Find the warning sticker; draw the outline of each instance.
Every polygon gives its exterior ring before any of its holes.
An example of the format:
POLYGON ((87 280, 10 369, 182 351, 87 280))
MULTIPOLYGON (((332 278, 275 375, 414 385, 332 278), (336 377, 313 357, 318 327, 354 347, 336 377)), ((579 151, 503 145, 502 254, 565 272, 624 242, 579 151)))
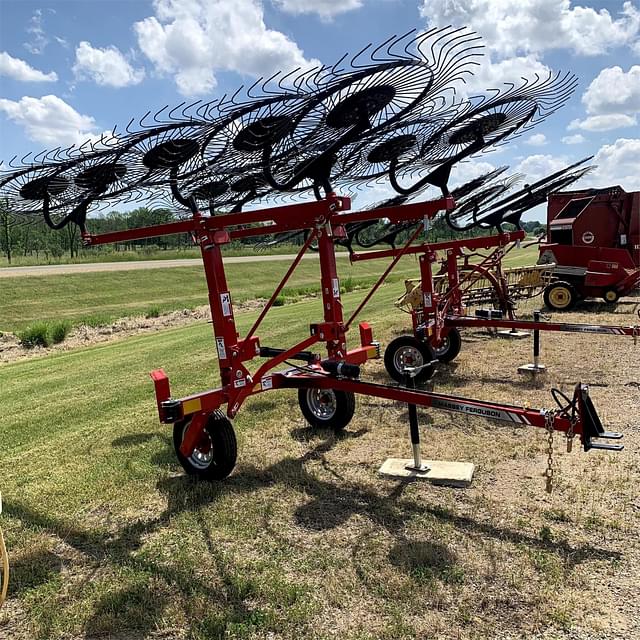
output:
POLYGON ((238 379, 233 382, 235 388, 241 388, 246 386, 246 379, 242 378, 243 379, 238 379))
POLYGON ((220 297, 223 315, 226 316, 232 316, 231 307, 231 299, 229 291, 224 293, 220 294, 220 297))
POLYGON ((225 360, 227 358, 225 345, 224 343, 224 339, 222 338, 216 338, 216 345, 219 359, 221 360, 225 360))
POLYGON ((273 387, 273 381, 271 376, 267 376, 262 378, 261 381, 262 390, 266 390, 274 388, 273 387))
POLYGON ((430 293, 424 293, 423 296, 423 306, 426 307, 431 307, 432 305, 432 297, 430 293))
POLYGON ((339 279, 337 278, 333 278, 332 281, 333 297, 335 298, 339 298, 340 296, 340 288, 339 279))

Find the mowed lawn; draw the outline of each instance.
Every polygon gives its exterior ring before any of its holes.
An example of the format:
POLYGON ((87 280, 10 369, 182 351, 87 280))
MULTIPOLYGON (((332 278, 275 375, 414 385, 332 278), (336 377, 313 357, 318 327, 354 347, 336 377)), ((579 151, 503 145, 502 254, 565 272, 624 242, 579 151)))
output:
MULTIPOLYGON (((36 322, 54 320, 68 320, 75 324, 85 321, 92 324, 105 323, 117 318, 148 313, 151 309, 161 312, 207 304, 207 289, 202 267, 175 267, 175 268, 62 275, 58 276, 32 276, 0 279, 0 331, 18 331, 36 322)), ((279 280, 287 270, 290 260, 227 265, 227 276, 229 287, 236 302, 259 298, 268 298, 279 280)), ((339 271, 343 284, 350 279, 352 285, 359 286, 371 283, 383 272, 389 259, 350 263, 345 254, 338 254, 339 271)), ((319 291, 319 267, 316 261, 302 261, 285 289, 284 294, 319 291)), ((419 271, 415 257, 405 257, 389 276, 389 282, 398 282, 407 277, 418 277, 419 271)), ((535 263, 538 252, 533 247, 511 251, 505 263, 508 267, 535 263)))
MULTIPOLYGON (((176 397, 211 387, 217 383, 211 325, 202 323, 0 366, 0 487, 5 505, 1 519, 13 563, 9 599, 0 613, 0 639, 266 638, 442 639, 573 638, 637 638, 637 577, 640 566, 640 513, 637 507, 640 458, 638 352, 628 339, 586 335, 544 334, 543 361, 549 368, 548 378, 533 384, 515 374, 516 366, 530 360, 530 341, 498 341, 479 333, 467 333, 459 360, 438 370, 435 390, 533 407, 551 407, 550 386, 569 392, 578 380, 591 384, 594 401, 610 430, 625 432, 626 450, 620 454, 567 452, 559 435, 555 441, 556 487, 551 497, 544 492, 546 437, 540 430, 511 428, 477 418, 420 410, 426 458, 471 460, 478 466, 472 487, 460 490, 380 478, 376 471, 387 456, 410 456, 405 406, 372 398, 360 397, 356 415, 344 435, 310 431, 301 417, 294 392, 269 392, 252 398, 234 421, 239 441, 239 463, 230 478, 214 485, 189 481, 175 460, 169 426, 158 423, 149 371, 162 365, 169 374, 176 397)), ((259 333, 263 345, 282 347, 308 335, 308 323, 320 319, 318 299, 274 308, 259 333)), ((404 286, 397 282, 384 287, 364 313, 383 345, 409 327, 408 317, 392 307, 404 286)), ((635 306, 627 303, 611 314, 598 304, 565 316, 570 321, 633 324, 635 306)), ((388 381, 379 360, 365 365, 366 379, 388 381)), ((355 308, 364 291, 344 295, 346 311, 355 308)), ((241 332, 249 327, 256 313, 238 314, 241 332)))

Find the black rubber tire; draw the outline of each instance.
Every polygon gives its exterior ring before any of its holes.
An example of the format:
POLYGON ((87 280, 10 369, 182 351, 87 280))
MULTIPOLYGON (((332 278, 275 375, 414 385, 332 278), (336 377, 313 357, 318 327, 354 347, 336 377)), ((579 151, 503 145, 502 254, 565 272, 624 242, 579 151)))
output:
POLYGON ((612 288, 605 290, 602 297, 607 304, 616 304, 620 298, 619 292, 612 288))
MULTIPOLYGON (((436 359, 432 347, 426 342, 419 340, 411 335, 403 335, 393 340, 387 347, 384 354, 384 364, 387 371, 392 378, 398 382, 405 383, 405 375, 400 363, 401 360, 410 365, 420 366, 424 363, 431 362, 436 359)), ((423 368, 416 376, 415 379, 416 384, 422 384, 431 378, 435 370, 434 364, 423 368)))
POLYGON ((208 436, 210 449, 205 453, 197 449, 188 459, 179 451, 186 428, 191 421, 190 417, 174 423, 173 434, 174 447, 179 462, 187 474, 209 481, 218 481, 227 477, 232 471, 235 466, 237 458, 237 442, 232 423, 225 414, 218 410, 212 412, 208 417, 205 431, 208 436))
POLYGON ((566 311, 572 309, 578 298, 576 290, 569 282, 563 281, 557 281, 550 284, 544 289, 543 296, 545 305, 550 309, 560 311, 566 311))
POLYGON ((453 361, 459 355, 462 345, 461 335, 458 329, 454 328, 451 328, 446 336, 443 340, 439 349, 433 348, 435 357, 441 362, 446 363, 453 361))
POLYGON ((356 402, 354 393, 331 389, 302 388, 298 389, 298 400, 300 408, 305 419, 313 428, 324 429, 330 429, 336 432, 342 431, 349 424, 355 412, 356 402))

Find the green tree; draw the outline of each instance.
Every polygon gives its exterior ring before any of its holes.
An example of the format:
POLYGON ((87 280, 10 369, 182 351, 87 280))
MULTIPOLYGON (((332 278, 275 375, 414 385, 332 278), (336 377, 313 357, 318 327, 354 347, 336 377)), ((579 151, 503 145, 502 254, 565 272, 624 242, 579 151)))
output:
POLYGON ((2 248, 7 257, 8 263, 11 264, 12 258, 12 226, 10 223, 10 217, 7 198, 0 206, 0 223, 2 235, 2 248))

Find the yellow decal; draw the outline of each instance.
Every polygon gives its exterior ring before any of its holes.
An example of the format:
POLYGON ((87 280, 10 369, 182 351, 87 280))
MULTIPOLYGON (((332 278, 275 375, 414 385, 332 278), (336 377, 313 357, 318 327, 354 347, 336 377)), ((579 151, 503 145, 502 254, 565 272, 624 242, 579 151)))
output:
POLYGON ((183 412, 184 415, 189 415, 197 412, 201 410, 202 406, 199 398, 189 400, 182 402, 183 412))

